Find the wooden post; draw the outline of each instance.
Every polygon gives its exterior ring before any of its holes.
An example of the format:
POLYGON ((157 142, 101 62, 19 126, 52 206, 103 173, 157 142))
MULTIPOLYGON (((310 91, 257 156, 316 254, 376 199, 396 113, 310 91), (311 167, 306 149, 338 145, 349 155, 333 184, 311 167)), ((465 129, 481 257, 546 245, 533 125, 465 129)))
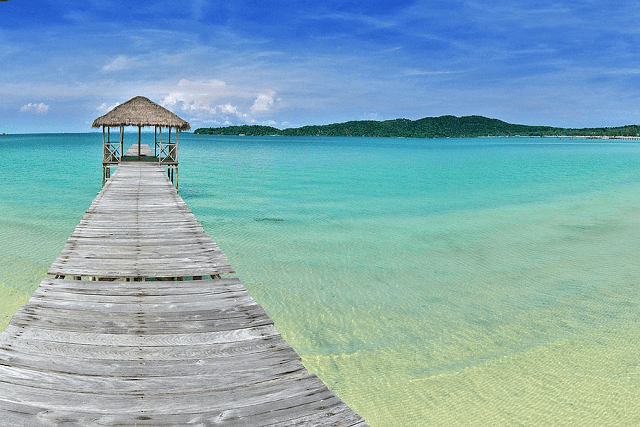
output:
POLYGON ((173 175, 173 170, 171 152, 171 126, 168 126, 168 132, 167 153, 167 157, 168 161, 167 166, 167 175, 169 179, 173 184, 174 180, 173 175))
POLYGON ((113 152, 110 137, 110 126, 108 126, 107 129, 107 141, 108 155, 107 162, 108 162, 106 170, 106 179, 108 180, 110 177, 110 165, 113 161, 113 152))
POLYGON ((178 152, 179 136, 179 132, 180 132, 179 128, 176 128, 175 143, 175 157, 174 155, 175 169, 174 173, 175 175, 175 179, 171 182, 173 182, 176 189, 177 190, 179 186, 178 183, 178 152))
POLYGON ((141 138, 141 126, 139 126, 138 144, 138 160, 140 160, 141 154, 140 150, 141 138))
POLYGON ((102 128, 102 132, 103 150, 103 168, 102 173, 103 171, 102 184, 103 188, 106 182, 105 160, 105 127, 103 124, 102 128))
POLYGON ((159 146, 158 159, 160 164, 162 164, 162 126, 160 126, 160 135, 159 146))
POLYGON ((105 147, 106 149, 104 153, 105 157, 106 155, 105 159, 109 164, 112 160, 112 153, 110 137, 110 126, 107 126, 107 141, 105 147))
POLYGON ((180 129, 176 127, 176 145, 174 149, 174 153, 173 160, 175 163, 175 168, 174 172, 173 172, 175 176, 173 180, 171 181, 176 188, 177 191, 178 187, 178 137, 180 134, 180 129))
POLYGON ((124 128, 125 127, 121 125, 120 128, 120 138, 119 136, 120 142, 120 155, 118 160, 121 161, 122 158, 124 153, 123 150, 124 129, 124 128))

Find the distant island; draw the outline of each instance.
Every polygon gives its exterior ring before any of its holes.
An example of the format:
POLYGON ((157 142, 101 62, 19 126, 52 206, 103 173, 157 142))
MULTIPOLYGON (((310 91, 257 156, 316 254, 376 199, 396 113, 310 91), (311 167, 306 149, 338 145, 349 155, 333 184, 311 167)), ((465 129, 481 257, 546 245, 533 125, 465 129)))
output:
POLYGON ((640 125, 631 125, 616 127, 584 128, 580 129, 543 126, 532 126, 508 123, 500 120, 479 116, 468 116, 458 117, 450 115, 436 117, 428 117, 414 121, 407 119, 399 119, 383 121, 365 120, 314 126, 314 125, 295 128, 279 129, 271 126, 251 125, 230 126, 209 128, 197 128, 193 134, 212 135, 273 136, 346 136, 371 137, 439 138, 479 137, 498 136, 535 136, 539 137, 562 136, 580 136, 597 138, 610 137, 635 137, 640 135, 640 125))

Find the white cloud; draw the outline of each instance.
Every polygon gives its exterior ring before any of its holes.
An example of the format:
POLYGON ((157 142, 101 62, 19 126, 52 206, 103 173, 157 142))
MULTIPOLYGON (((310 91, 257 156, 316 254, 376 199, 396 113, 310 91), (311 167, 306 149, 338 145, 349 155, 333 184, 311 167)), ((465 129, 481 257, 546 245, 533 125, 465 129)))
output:
POLYGON ((219 80, 197 81, 192 81, 185 79, 181 79, 178 83, 177 87, 173 88, 160 102, 161 105, 193 114, 204 114, 215 115, 217 111, 214 104, 217 99, 227 96, 229 89, 225 82, 219 80))
POLYGON ((203 102, 193 101, 189 103, 182 103, 182 111, 189 111, 193 113, 204 112, 213 115, 217 114, 216 108, 209 105, 203 102))
POLYGON ((225 104, 227 105, 221 105, 219 106, 221 114, 225 114, 228 116, 234 115, 239 117, 240 113, 238 112, 238 108, 230 104, 225 104))
POLYGON ((268 112, 274 104, 274 100, 275 92, 271 92, 267 94, 263 93, 258 95, 251 108, 251 112, 255 114, 255 113, 259 113, 268 112))
POLYGON ((50 106, 46 104, 42 103, 29 103, 21 107, 20 112, 34 112, 38 114, 45 114, 49 112, 50 106))
POLYGON ((264 113, 270 111, 275 101, 276 91, 257 91, 247 88, 228 84, 223 81, 215 79, 207 80, 195 80, 181 79, 178 84, 169 90, 164 97, 160 99, 160 104, 180 114, 180 112, 189 114, 192 120, 203 122, 209 122, 214 121, 223 123, 230 122, 248 122, 252 120, 249 114, 264 113))

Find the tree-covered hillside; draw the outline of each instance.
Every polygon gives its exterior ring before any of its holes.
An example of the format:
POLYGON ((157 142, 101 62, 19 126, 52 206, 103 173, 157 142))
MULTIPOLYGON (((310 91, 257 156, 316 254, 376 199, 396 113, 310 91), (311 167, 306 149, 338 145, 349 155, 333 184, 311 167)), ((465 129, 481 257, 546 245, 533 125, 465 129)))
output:
POLYGON ((429 117, 417 120, 399 119, 383 121, 352 121, 334 124, 282 129, 268 126, 250 125, 220 127, 214 128, 200 128, 195 130, 194 134, 264 136, 268 135, 289 136, 349 136, 382 137, 435 138, 459 137, 500 136, 512 136, 516 135, 527 136, 635 136, 640 134, 640 127, 636 125, 608 128, 589 128, 577 129, 511 124, 497 119, 493 119, 480 116, 471 116, 457 117, 448 115, 437 117, 429 117))

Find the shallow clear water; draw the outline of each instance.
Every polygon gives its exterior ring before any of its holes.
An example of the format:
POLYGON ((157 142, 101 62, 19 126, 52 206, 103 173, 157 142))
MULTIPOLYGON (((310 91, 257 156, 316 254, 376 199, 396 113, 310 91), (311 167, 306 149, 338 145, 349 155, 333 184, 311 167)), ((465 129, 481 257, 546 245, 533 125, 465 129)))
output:
MULTIPOLYGON (((358 138, 295 138, 219 137, 184 134, 180 137, 180 193, 201 223, 226 254, 252 296, 263 305, 289 343, 301 354, 304 364, 373 426, 470 425, 601 425, 640 425, 640 349, 636 343, 640 330, 638 248, 640 244, 640 145, 574 140, 516 138, 427 140, 358 138)), ((100 188, 100 135, 57 135, 0 136, 0 329, 16 309, 28 299, 100 188)))

